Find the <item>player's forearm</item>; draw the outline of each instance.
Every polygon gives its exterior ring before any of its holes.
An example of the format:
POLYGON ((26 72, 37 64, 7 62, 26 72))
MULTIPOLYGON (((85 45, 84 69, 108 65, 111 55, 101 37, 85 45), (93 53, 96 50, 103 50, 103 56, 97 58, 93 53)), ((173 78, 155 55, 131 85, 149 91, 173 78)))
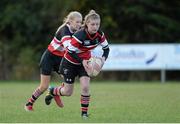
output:
POLYGON ((105 47, 107 48, 103 49, 103 53, 102 57, 105 57, 105 61, 108 57, 110 49, 109 48, 109 47, 105 47))

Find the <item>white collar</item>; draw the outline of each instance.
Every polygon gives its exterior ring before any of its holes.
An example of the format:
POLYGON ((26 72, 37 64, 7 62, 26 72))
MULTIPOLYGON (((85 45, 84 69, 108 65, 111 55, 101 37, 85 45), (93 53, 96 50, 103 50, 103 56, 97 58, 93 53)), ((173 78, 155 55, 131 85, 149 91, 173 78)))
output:
POLYGON ((71 29, 69 24, 66 24, 69 29, 70 32, 73 33, 74 33, 71 29))

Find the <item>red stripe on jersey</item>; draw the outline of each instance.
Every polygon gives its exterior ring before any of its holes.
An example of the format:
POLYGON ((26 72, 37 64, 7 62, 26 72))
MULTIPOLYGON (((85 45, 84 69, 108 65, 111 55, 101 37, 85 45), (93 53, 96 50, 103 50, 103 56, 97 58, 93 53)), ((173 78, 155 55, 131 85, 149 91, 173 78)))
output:
POLYGON ((101 38, 101 39, 100 43, 104 42, 106 39, 105 35, 104 34, 101 38))
POLYGON ((53 54, 57 56, 61 56, 60 57, 64 56, 64 52, 66 51, 60 51, 56 49, 53 49, 55 48, 51 45, 53 44, 49 44, 48 46, 48 50, 53 54))
MULTIPOLYGON (((91 52, 90 51, 86 51, 88 52, 78 53, 78 56, 84 60, 89 60, 91 56, 91 52)), ((80 64, 80 63, 69 55, 68 51, 66 51, 64 55, 65 58, 70 62, 74 64, 80 64)))
POLYGON ((54 36, 53 40, 55 43, 61 45, 62 43, 55 37, 54 36))
POLYGON ((59 41, 55 36, 53 40, 56 44, 62 45, 63 43, 64 42, 68 40, 71 40, 71 37, 69 36, 66 36, 62 37, 61 41, 59 41))
POLYGON ((62 36, 61 43, 61 44, 66 41, 71 40, 71 36, 64 36, 63 38, 62 36))
POLYGON ((81 44, 82 43, 79 43, 74 37, 71 39, 71 43, 70 41, 71 45, 73 45, 75 47, 79 48, 81 44))
POLYGON ((49 51, 53 54, 57 56, 63 57, 65 52, 66 51, 63 51, 55 50, 53 46, 49 45, 48 48, 49 51))
POLYGON ((52 42, 49 44, 48 49, 52 54, 59 56, 62 56, 60 57, 64 56, 65 50, 60 50, 57 49, 60 47, 62 47, 62 49, 63 49, 63 41, 64 42, 71 39, 71 37, 69 36, 64 36, 61 40, 60 42, 56 37, 54 37, 52 42), (54 44, 55 42, 56 48, 52 45, 54 41, 54 44))
POLYGON ((89 60, 91 56, 91 52, 89 51, 85 51, 87 52, 79 53, 78 52, 78 56, 81 58, 85 60, 89 60))
POLYGON ((64 55, 64 59, 65 58, 70 62, 74 64, 78 64, 79 66, 80 63, 69 55, 70 54, 66 51, 64 55))
POLYGON ((88 51, 93 49, 97 46, 95 45, 91 45, 93 46, 86 46, 88 47, 84 46, 82 46, 81 45, 80 50, 84 51, 88 51))
POLYGON ((77 48, 81 51, 87 51, 95 48, 96 46, 97 45, 88 46, 84 46, 80 43, 76 40, 78 39, 72 38, 71 43, 71 45, 77 48))

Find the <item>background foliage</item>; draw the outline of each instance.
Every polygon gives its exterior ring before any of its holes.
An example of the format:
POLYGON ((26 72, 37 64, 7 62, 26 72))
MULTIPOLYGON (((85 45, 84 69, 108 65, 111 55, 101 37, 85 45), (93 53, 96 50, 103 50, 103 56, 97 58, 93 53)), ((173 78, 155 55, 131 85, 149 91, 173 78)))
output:
MULTIPOLYGON (((109 39, 110 43, 180 43, 180 1, 178 0, 131 0, 114 0, 110 2, 107 0, 103 0, 99 1, 95 0, 65 0, 26 0, 28 1, 20 0, 1 0, 0 3, 0 66, 1 69, 0 74, 0 80, 13 79, 37 79, 38 75, 38 63, 40 59, 42 52, 46 49, 59 25, 61 25, 64 17, 71 11, 74 10, 80 11, 84 16, 92 9, 96 10, 100 14, 102 19, 102 23, 101 27, 106 34, 108 39, 109 39)), ((143 77, 144 78, 148 77, 145 74, 143 77)), ((129 74, 133 75, 133 72, 129 74)))

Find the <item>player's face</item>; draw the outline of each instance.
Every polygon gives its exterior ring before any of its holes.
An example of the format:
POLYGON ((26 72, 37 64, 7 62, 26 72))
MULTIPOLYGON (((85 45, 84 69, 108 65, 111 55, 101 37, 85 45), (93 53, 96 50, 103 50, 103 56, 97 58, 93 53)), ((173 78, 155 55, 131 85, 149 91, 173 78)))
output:
POLYGON ((100 24, 100 19, 93 19, 95 20, 92 19, 91 18, 87 24, 88 31, 90 34, 94 34, 95 33, 99 30, 100 24))
POLYGON ((71 30, 75 32, 76 31, 80 29, 82 22, 82 18, 78 17, 76 17, 70 22, 71 30))

